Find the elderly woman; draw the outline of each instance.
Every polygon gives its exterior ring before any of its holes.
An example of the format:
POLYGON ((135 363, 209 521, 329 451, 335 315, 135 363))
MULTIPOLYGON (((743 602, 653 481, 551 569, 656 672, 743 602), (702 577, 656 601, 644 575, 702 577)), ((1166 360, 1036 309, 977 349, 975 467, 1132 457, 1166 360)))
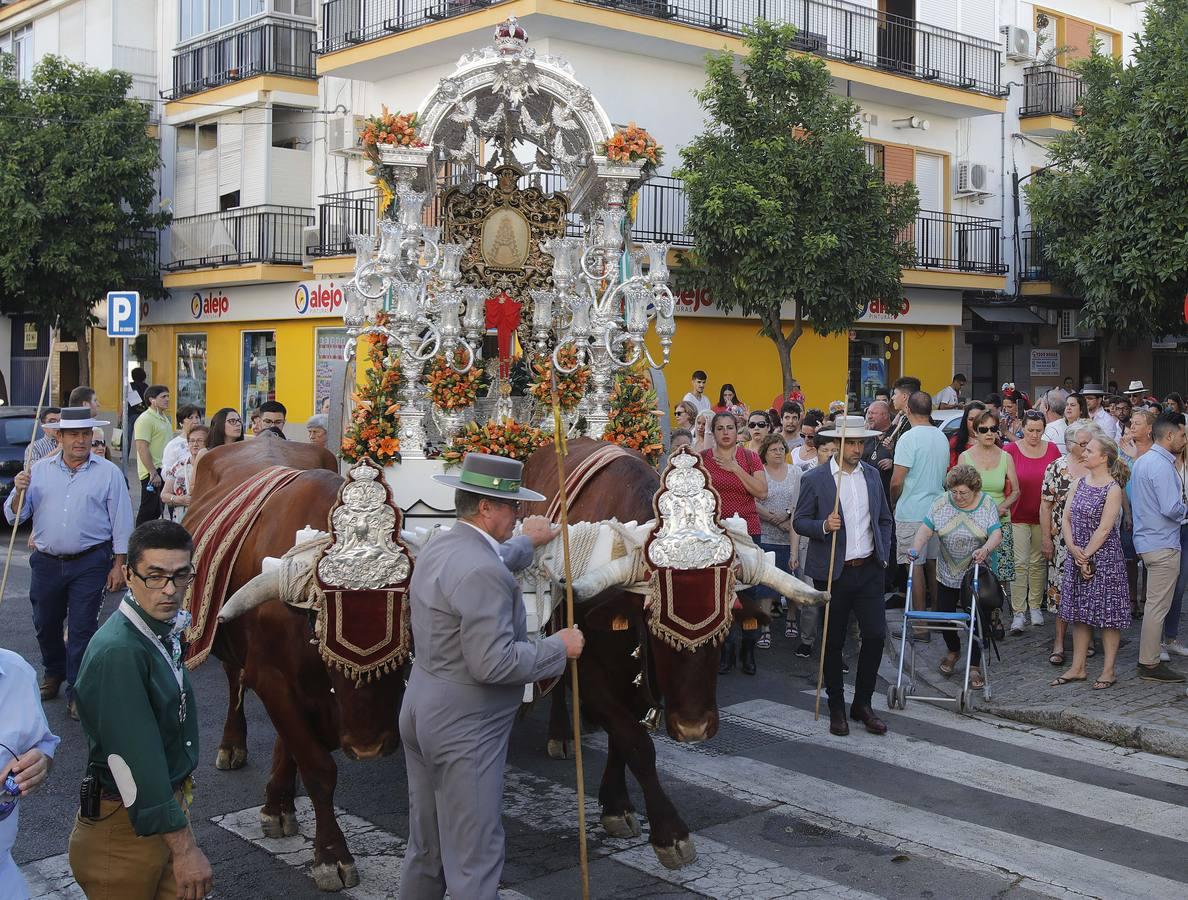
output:
POLYGON ((181 524, 186 508, 190 504, 193 488, 193 477, 195 466, 207 449, 206 445, 210 429, 205 425, 194 425, 188 434, 186 451, 164 474, 164 484, 162 489, 161 500, 166 509, 165 517, 181 524))
MULTIPOLYGON (((917 532, 909 557, 913 564, 935 533, 939 537, 940 555, 937 564, 937 588, 936 609, 940 612, 952 612, 968 604, 970 598, 961 598, 962 580, 970 566, 985 564, 1002 540, 1003 528, 998 505, 983 488, 982 477, 973 465, 959 464, 950 470, 945 480, 946 493, 936 499, 917 532)), ((943 631, 948 652, 940 664, 939 671, 947 678, 956 670, 961 647, 959 634, 955 631, 943 631)), ((985 685, 980 669, 980 642, 975 641, 971 654, 970 686, 978 690, 985 685)))
MULTIPOLYGON (((776 566, 782 571, 791 572, 797 567, 798 559, 793 558, 793 549, 799 550, 799 539, 792 529, 791 520, 799 495, 801 472, 796 467, 787 465, 787 446, 780 434, 770 434, 762 438, 759 448, 759 457, 763 461, 767 484, 767 497, 755 502, 761 528, 760 545, 764 550, 773 552, 776 566)), ((770 615, 778 595, 774 589, 761 586, 755 589, 763 610, 770 615)), ((769 626, 764 626, 759 633, 758 648, 769 649, 771 642, 769 626)))
POLYGON ((673 410, 672 428, 677 429, 685 429, 692 432, 697 416, 697 408, 691 401, 681 401, 673 410))
POLYGON ((1062 666, 1065 660, 1064 645, 1067 624, 1059 615, 1063 571, 1067 554, 1061 524, 1072 483, 1087 473, 1083 463, 1083 453, 1090 440, 1097 436, 1104 436, 1099 427, 1091 421, 1078 420, 1069 425, 1065 434, 1068 453, 1048 465, 1041 488, 1040 523, 1043 555, 1048 561, 1048 577, 1047 600, 1049 610, 1057 612, 1054 642, 1049 661, 1053 666, 1062 666))
POLYGON ((1054 443, 1043 439, 1045 424, 1043 414, 1029 409, 1023 415, 1022 438, 1007 445, 1006 450, 1014 462, 1019 486, 1019 500, 1011 510, 1011 530, 1015 553, 1016 578, 1011 588, 1011 604, 1013 616, 1010 630, 1013 635, 1022 634, 1028 614, 1032 626, 1041 626, 1044 621, 1041 609, 1048 570, 1042 552, 1042 532, 1039 525, 1042 483, 1048 466, 1061 456, 1054 443))
MULTIPOLYGON (((761 525, 755 501, 767 498, 768 486, 763 464, 758 455, 738 445, 737 420, 731 412, 719 412, 714 415, 710 423, 713 445, 701 453, 702 459, 720 499, 720 516, 724 519, 736 515, 744 519, 749 534, 757 544, 761 538, 761 525)), ((744 674, 754 675, 756 670, 755 647, 757 636, 744 634, 739 657, 744 674)), ((735 632, 736 624, 723 647, 720 671, 724 675, 732 670, 735 662, 735 632)))
POLYGON ((312 417, 306 422, 308 442, 314 445, 326 449, 328 428, 328 420, 325 415, 319 414, 312 417))
POLYGON ((693 434, 687 429, 679 428, 673 430, 670 434, 669 455, 670 457, 678 451, 682 447, 691 447, 693 440, 693 434))
POLYGON ((1131 623, 1130 599, 1119 529, 1122 507, 1123 487, 1130 476, 1127 467, 1119 458, 1117 447, 1110 438, 1100 434, 1090 439, 1081 456, 1085 474, 1072 483, 1062 517, 1062 532, 1067 551, 1061 589, 1060 619, 1073 623, 1073 661, 1069 668, 1052 682, 1052 687, 1087 680, 1086 662, 1094 628, 1101 628, 1104 657, 1101 675, 1093 684, 1093 690, 1109 689, 1116 681, 1115 666, 1121 631, 1131 623))

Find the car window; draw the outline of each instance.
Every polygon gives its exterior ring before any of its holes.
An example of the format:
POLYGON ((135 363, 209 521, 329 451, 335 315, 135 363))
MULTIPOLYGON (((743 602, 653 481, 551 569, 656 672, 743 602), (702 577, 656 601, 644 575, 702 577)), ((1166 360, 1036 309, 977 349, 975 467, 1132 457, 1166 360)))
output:
POLYGON ((0 418, 0 444, 9 446, 18 445, 27 445, 32 441, 35 421, 33 417, 10 417, 8 418, 0 418))

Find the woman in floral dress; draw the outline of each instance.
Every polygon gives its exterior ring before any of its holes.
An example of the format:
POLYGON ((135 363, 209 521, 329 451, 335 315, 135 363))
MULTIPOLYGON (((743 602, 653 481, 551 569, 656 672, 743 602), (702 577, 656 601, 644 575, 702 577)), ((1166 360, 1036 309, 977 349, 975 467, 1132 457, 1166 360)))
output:
POLYGON ((1116 682, 1115 664, 1121 633, 1131 622, 1130 599, 1119 528, 1123 489, 1130 472, 1119 459, 1117 446, 1109 437, 1097 436, 1089 441, 1081 458, 1087 473, 1072 484, 1062 519, 1062 531, 1067 550, 1061 591, 1060 618, 1073 624, 1074 651, 1072 665, 1051 684, 1058 686, 1087 679, 1086 664, 1093 628, 1101 628, 1104 657, 1102 672, 1093 685, 1093 690, 1105 690, 1116 682))
POLYGON ((1084 449, 1093 437, 1104 433, 1090 420, 1078 421, 1068 425, 1065 437, 1068 454, 1048 465, 1042 485, 1040 519, 1042 538, 1042 553, 1049 563, 1047 597, 1048 609, 1057 613, 1054 642, 1049 661, 1052 665, 1061 666, 1065 663, 1064 643, 1067 624, 1059 616, 1061 586, 1067 550, 1064 543, 1061 526, 1064 510, 1072 484, 1087 473, 1082 460, 1084 449))

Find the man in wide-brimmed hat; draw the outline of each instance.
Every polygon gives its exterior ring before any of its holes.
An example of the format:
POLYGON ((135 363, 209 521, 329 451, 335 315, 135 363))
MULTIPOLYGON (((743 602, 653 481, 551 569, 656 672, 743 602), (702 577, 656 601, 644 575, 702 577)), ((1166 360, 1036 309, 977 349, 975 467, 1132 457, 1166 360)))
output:
POLYGON ((432 540, 418 556, 410 587, 411 620, 416 657, 400 714, 410 800, 409 835, 401 879, 401 897, 407 900, 431 900, 449 894, 469 900, 495 900, 506 853, 500 810, 509 734, 526 684, 561 675, 568 659, 579 657, 584 641, 577 629, 566 628, 538 642, 529 641, 520 589, 511 572, 529 564, 535 547, 550 541, 557 533, 547 520, 538 516, 525 519, 520 537, 512 538, 520 502, 546 499, 521 485, 523 465, 516 460, 473 452, 464 458, 459 476, 435 475, 434 480, 454 487, 458 524, 432 540))
POLYGON ((1081 393, 1085 399, 1090 418, 1101 427, 1102 431, 1116 443, 1121 439, 1121 428, 1117 420, 1103 404, 1105 389, 1101 384, 1089 383, 1083 387, 1081 393))
POLYGON ((98 615, 106 592, 124 588, 123 566, 132 525, 132 508, 126 482, 118 466, 92 452, 93 428, 109 424, 94 418, 89 406, 62 408, 60 421, 42 427, 58 431, 61 452, 44 459, 18 474, 4 508, 10 525, 15 521, 19 495, 25 494, 19 519, 33 519, 30 599, 45 672, 40 687, 42 700, 54 699, 65 681, 69 715, 77 720, 72 688, 86 647, 98 625, 98 615), (63 641, 63 625, 68 622, 68 642, 63 641))

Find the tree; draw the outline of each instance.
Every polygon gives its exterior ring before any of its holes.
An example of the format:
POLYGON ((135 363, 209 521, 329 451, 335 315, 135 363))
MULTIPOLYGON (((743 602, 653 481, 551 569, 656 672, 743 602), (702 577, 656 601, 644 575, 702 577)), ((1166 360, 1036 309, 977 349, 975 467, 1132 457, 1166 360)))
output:
POLYGON ((147 133, 148 115, 144 104, 127 98, 131 77, 120 70, 103 72, 48 55, 35 69, 30 82, 17 79, 11 57, 0 54, 0 203, 0 310, 6 313, 27 313, 52 326, 55 321, 79 340, 80 380, 89 384, 88 329, 96 321, 91 309, 109 290, 132 289, 151 299, 164 296, 157 260, 157 232, 168 224, 170 215, 151 210, 158 191, 154 176, 160 165, 158 143, 147 133))
POLYGON ((683 168, 675 174, 684 179, 688 200, 688 227, 694 239, 691 264, 680 278, 688 286, 708 289, 719 307, 759 318, 760 333, 772 339, 779 351, 784 391, 792 388, 791 352, 808 322, 818 334, 846 331, 871 299, 880 299, 892 310, 901 304, 901 269, 915 260, 908 235, 919 206, 914 184, 889 185, 867 160, 854 102, 832 93, 830 74, 821 59, 794 51, 796 29, 759 21, 743 40, 748 52, 738 72, 734 55, 726 51, 707 58, 707 85, 695 95, 707 113, 707 129, 681 151, 683 168), (781 319, 781 306, 789 300, 795 303, 794 318, 787 332, 781 319))
POLYGON ((1125 67, 1111 56, 1096 54, 1076 64, 1083 82, 1083 112, 1073 129, 1050 143, 1051 167, 1025 187, 1034 227, 1042 239, 1044 254, 1056 279, 1083 301, 1081 316, 1086 323, 1120 336, 1183 332, 1183 302, 1188 286, 1188 191, 1188 92, 1188 0, 1154 0, 1147 9, 1144 30, 1138 40, 1132 64, 1125 67))

